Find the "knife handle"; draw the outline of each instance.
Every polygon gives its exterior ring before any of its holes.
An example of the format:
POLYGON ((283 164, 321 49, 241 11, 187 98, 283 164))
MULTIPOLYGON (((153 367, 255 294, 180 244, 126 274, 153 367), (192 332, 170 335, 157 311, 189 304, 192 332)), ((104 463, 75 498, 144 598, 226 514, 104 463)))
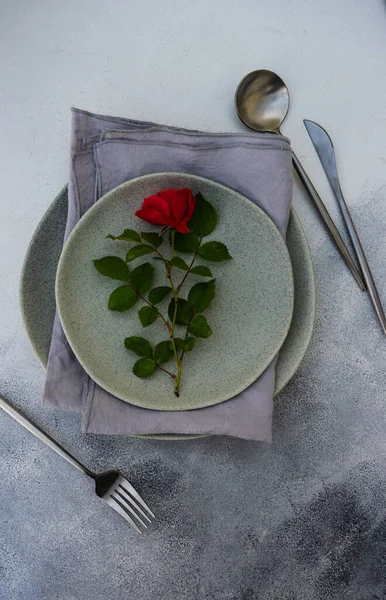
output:
POLYGON ((345 261, 362 291, 366 289, 363 279, 345 244, 328 211, 300 162, 295 153, 292 151, 293 166, 300 180, 304 186, 315 205, 325 224, 328 231, 345 261))

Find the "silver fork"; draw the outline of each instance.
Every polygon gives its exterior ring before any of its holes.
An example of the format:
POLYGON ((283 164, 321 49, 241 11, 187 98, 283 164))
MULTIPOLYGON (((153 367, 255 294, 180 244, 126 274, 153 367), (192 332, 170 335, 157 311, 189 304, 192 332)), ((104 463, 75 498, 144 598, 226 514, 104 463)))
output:
POLYGON ((151 522, 149 516, 155 518, 154 514, 131 484, 117 471, 109 471, 99 474, 94 473, 88 469, 70 454, 57 442, 13 407, 0 395, 0 407, 12 417, 20 424, 71 464, 95 481, 95 493, 123 517, 140 533, 142 533, 140 526, 147 528, 145 521, 151 522))

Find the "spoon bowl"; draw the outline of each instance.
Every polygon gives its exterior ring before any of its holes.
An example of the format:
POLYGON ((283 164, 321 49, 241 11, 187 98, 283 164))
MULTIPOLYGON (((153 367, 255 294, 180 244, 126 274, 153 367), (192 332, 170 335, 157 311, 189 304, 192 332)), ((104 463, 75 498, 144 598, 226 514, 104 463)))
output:
POLYGON ((240 82, 236 91, 235 98, 236 111, 239 117, 244 124, 251 129, 262 132, 271 132, 280 133, 280 126, 287 114, 289 109, 289 92, 283 80, 274 72, 267 70, 256 70, 246 75, 240 82))

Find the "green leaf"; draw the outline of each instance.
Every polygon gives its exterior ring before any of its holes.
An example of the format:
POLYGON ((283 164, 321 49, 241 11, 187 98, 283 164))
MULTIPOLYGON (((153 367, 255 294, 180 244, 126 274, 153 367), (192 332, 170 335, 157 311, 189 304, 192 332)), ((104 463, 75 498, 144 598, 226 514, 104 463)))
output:
POLYGON ((201 193, 196 194, 196 207, 193 216, 187 224, 189 229, 201 237, 209 235, 214 230, 217 223, 217 213, 214 207, 203 197, 201 193))
POLYGON ((152 289, 149 294, 148 298, 149 300, 152 304, 156 304, 160 302, 171 292, 171 288, 169 287, 164 286, 160 286, 152 289))
POLYGON ((130 262, 135 259, 150 253, 154 252, 154 248, 152 246, 143 244, 140 244, 135 246, 130 249, 129 250, 126 255, 126 262, 130 262))
MULTIPOLYGON (((176 321, 175 321, 177 325, 187 325, 190 321, 193 315, 193 312, 187 301, 181 298, 179 298, 177 302, 177 312, 176 321)), ((168 315, 171 322, 173 321, 174 315, 175 301, 173 297, 169 304, 168 311, 168 315)))
POLYGON ((185 271, 189 268, 187 264, 181 257, 177 256, 174 256, 169 262, 170 266, 178 268, 185 271))
POLYGON ((207 338, 212 335, 212 331, 209 326, 204 316, 199 314, 198 316, 194 317, 191 323, 188 328, 188 332, 197 337, 202 338, 207 338))
POLYGON ((128 310, 134 306, 138 299, 136 292, 129 286, 125 285, 117 288, 112 292, 109 298, 108 304, 108 308, 113 311, 123 312, 128 310))
MULTIPOLYGON (((178 351, 183 349, 185 340, 181 338, 174 338, 175 345, 177 350, 178 351)), ((172 345, 171 340, 169 343, 171 348, 172 348, 172 345)))
POLYGON ((136 376, 140 378, 144 378, 148 377, 153 374, 157 367, 154 361, 148 358, 142 358, 136 362, 133 368, 133 371, 136 376))
POLYGON ((157 318, 159 313, 157 308, 155 307, 146 306, 142 308, 141 308, 138 313, 139 318, 143 327, 147 327, 149 326, 156 321, 157 318))
POLYGON ((98 271, 101 274, 112 279, 117 280, 127 281, 129 278, 129 269, 127 265, 123 260, 118 257, 114 256, 107 256, 93 261, 95 267, 98 271))
POLYGON ((194 285, 190 290, 188 296, 188 303, 191 308, 193 312, 202 312, 210 306, 211 302, 215 295, 215 279, 194 285))
POLYGON ((194 346, 196 341, 194 337, 188 337, 185 341, 184 347, 184 351, 187 352, 191 351, 192 350, 194 346))
POLYGON ((136 291, 142 293, 146 293, 150 288, 152 284, 154 274, 154 270, 153 266, 149 263, 144 263, 133 270, 130 277, 130 280, 136 291))
POLYGON ((138 356, 142 356, 148 358, 152 358, 152 347, 149 341, 144 338, 136 336, 132 336, 125 339, 124 344, 127 349, 132 351, 138 355, 138 356))
POLYGON ((114 236, 110 234, 107 235, 105 239, 120 240, 136 243, 140 243, 141 241, 140 235, 134 230, 130 229, 126 229, 123 233, 118 236, 114 236))
POLYGON ((194 349, 194 345, 196 342, 195 338, 186 338, 184 346, 184 350, 185 352, 189 352, 194 349))
POLYGON ((212 277, 212 273, 210 269, 208 267, 204 266, 195 266, 197 267, 193 267, 190 272, 193 274, 206 277, 212 277))
POLYGON ((188 337, 187 339, 175 338, 175 343, 177 350, 183 350, 184 352, 188 352, 192 350, 196 341, 194 337, 188 337))
POLYGON ((208 242, 202 245, 199 250, 198 253, 200 257, 209 261, 218 262, 231 259, 232 258, 227 248, 224 244, 220 242, 212 241, 213 242, 208 242))
POLYGON ((170 346, 170 342, 169 340, 163 341, 159 343, 155 346, 154 353, 154 358, 157 364, 161 364, 166 362, 170 360, 173 355, 173 351, 170 346))
POLYGON ((156 232, 142 232, 141 235, 144 240, 149 244, 155 248, 157 248, 161 245, 163 241, 163 237, 156 232))
POLYGON ((198 247, 199 241, 197 235, 193 232, 188 233, 186 234, 182 234, 176 231, 175 236, 174 247, 176 251, 183 253, 194 253, 198 247))

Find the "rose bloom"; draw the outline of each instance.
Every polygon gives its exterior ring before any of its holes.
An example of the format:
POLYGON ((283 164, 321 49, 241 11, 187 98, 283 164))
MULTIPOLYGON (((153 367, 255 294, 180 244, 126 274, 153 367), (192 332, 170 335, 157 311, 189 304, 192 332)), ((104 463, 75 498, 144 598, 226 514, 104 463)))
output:
POLYGON ((135 215, 145 221, 153 225, 168 226, 184 234, 189 233, 189 229, 187 223, 193 216, 196 206, 196 200, 191 190, 187 188, 177 190, 171 189, 158 192, 157 195, 150 196, 144 199, 141 209, 137 210, 135 215))

